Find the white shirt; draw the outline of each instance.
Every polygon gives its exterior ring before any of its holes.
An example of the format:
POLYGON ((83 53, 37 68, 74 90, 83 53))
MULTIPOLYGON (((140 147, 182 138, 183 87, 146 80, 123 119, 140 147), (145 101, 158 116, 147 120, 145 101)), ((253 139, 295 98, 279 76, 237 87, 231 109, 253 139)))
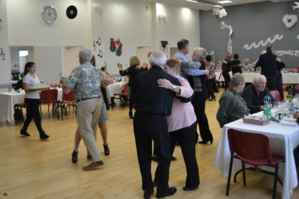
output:
MULTIPOLYGON (((31 88, 31 87, 40 85, 40 81, 37 76, 38 75, 34 75, 34 77, 29 73, 27 74, 23 77, 23 83, 25 83, 29 84, 29 88, 31 88)), ((29 93, 27 93, 25 94, 25 98, 32 99, 38 99, 40 98, 39 93, 38 91, 35 92, 27 94, 29 93)))

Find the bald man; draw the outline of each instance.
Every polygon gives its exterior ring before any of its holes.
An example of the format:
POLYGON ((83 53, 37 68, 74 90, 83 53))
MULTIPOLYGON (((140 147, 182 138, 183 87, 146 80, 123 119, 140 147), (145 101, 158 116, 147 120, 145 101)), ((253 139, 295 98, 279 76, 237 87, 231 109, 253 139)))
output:
POLYGON ((263 110, 264 104, 264 98, 268 93, 271 98, 271 103, 273 104, 275 100, 271 95, 266 87, 266 82, 267 84, 266 77, 263 75, 257 75, 254 79, 252 85, 246 87, 243 91, 241 95, 242 97, 245 101, 247 106, 250 111, 251 114, 258 112, 263 110))

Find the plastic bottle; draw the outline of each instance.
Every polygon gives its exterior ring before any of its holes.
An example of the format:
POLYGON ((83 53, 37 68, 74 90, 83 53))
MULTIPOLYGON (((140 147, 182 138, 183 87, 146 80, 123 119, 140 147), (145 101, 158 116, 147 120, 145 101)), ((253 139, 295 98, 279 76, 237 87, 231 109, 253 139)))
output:
POLYGON ((264 98, 264 104, 263 113, 267 118, 271 118, 271 98, 268 93, 264 98))
POLYGON ((43 79, 42 81, 41 79, 40 84, 43 85, 44 83, 43 79))

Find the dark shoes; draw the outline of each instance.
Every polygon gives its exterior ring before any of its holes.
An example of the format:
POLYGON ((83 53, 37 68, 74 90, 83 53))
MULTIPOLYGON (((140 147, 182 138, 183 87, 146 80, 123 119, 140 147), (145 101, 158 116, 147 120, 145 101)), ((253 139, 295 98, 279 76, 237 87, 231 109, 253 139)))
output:
POLYGON ((133 112, 129 112, 129 115, 130 119, 134 119, 134 117, 132 113, 133 112))
POLYGON ((207 144, 209 141, 212 145, 213 141, 213 137, 211 140, 203 141, 198 141, 199 144, 207 144))
POLYGON ((73 163, 77 163, 78 159, 78 152, 74 151, 73 151, 72 156, 72 161, 73 163))
POLYGON ((162 198, 173 195, 175 194, 177 190, 176 187, 170 187, 167 192, 168 193, 166 193, 162 195, 158 195, 157 193, 156 197, 158 198, 162 198))
POLYGON ((97 162, 93 162, 89 165, 81 168, 85 171, 89 171, 94 170, 100 168, 102 168, 104 164, 103 160, 97 162))
POLYGON ((154 190, 152 189, 150 190, 145 190, 144 193, 144 198, 146 199, 150 199, 152 194, 153 194, 154 190))
POLYGON ((199 187, 191 188, 187 187, 183 187, 184 192, 185 191, 189 191, 197 189, 199 187))
POLYGON ((21 129, 20 134, 26 137, 29 137, 31 135, 27 133, 28 132, 23 129, 21 129))
POLYGON ((49 138, 50 137, 46 134, 45 133, 43 130, 41 133, 40 131, 40 138, 41 140, 45 140, 49 138))
POLYGON ((108 156, 110 155, 110 151, 107 143, 107 145, 104 144, 103 146, 104 148, 104 153, 107 157, 108 156))
POLYGON ((208 101, 216 101, 216 98, 211 98, 213 99, 209 99, 208 101))

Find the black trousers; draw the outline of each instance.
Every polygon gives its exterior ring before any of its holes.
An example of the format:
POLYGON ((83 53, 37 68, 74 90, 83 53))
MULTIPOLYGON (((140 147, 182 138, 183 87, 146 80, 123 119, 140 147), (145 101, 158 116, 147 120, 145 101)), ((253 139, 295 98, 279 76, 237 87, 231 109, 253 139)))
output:
POLYGON ((229 70, 223 70, 222 73, 223 77, 225 81, 225 90, 229 87, 230 79, 229 71, 230 72, 229 70))
POLYGON ((276 85, 276 77, 266 77, 267 81, 267 86, 269 91, 276 90, 277 90, 276 85))
POLYGON ((205 113, 205 102, 207 98, 207 92, 194 92, 194 95, 192 100, 192 104, 194 108, 195 113, 197 118, 197 123, 199 126, 200 134, 203 142, 204 141, 208 141, 213 139, 213 137, 211 131, 210 131, 207 117, 205 113))
POLYGON ((209 98, 214 99, 215 97, 213 88, 213 84, 215 83, 215 78, 211 78, 213 79, 208 79, 206 80, 208 92, 208 99, 211 99, 209 98))
POLYGON ((25 98, 25 101, 27 106, 26 111, 27 111, 26 115, 26 119, 25 121, 22 130, 23 128, 26 132, 28 128, 28 127, 34 117, 35 123, 35 124, 40 134, 43 134, 44 132, 41 125, 41 118, 40 114, 39 107, 40 100, 38 99, 31 99, 25 98))
POLYGON ((132 111, 134 104, 133 97, 131 93, 133 92, 130 92, 130 99, 129 108, 129 112, 132 113, 132 111))
POLYGON ((103 98, 104 101, 106 106, 106 110, 109 110, 110 109, 109 105, 108 100, 106 89, 105 87, 101 87, 101 90, 103 98))
MULTIPOLYGON (((195 123, 190 126, 191 127, 187 127, 177 130, 178 131, 169 132, 170 136, 171 144, 171 154, 173 154, 175 147, 176 141, 178 141, 180 145, 186 167, 187 175, 185 186, 192 189, 197 187, 200 183, 199 178, 199 174, 195 151, 195 145, 194 143, 196 131, 196 121, 195 123)), ((157 182, 158 181, 160 176, 161 176, 161 172, 159 167, 158 165, 155 175, 155 180, 153 181, 157 182)))
POLYGON ((167 122, 165 116, 154 115, 136 111, 134 119, 134 131, 139 165, 141 173, 142 179, 142 190, 151 190, 153 186, 152 184, 151 167, 152 139, 157 146, 158 167, 160 167, 161 171, 159 178, 157 190, 157 195, 162 195, 166 194, 169 188, 168 184, 169 178, 169 170, 171 157, 170 146, 170 137, 168 131, 167 122))

